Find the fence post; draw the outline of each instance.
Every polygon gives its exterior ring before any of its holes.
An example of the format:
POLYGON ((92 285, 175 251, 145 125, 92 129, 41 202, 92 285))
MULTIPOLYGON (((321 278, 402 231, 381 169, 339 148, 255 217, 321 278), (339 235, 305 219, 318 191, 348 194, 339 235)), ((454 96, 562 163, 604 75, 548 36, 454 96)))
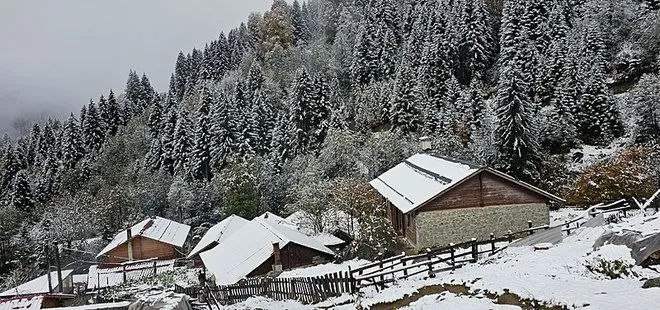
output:
POLYGON ((627 217, 627 210, 625 209, 621 210, 623 211, 623 216, 626 217, 627 217))
MULTIPOLYGON (((383 252, 379 252, 378 254, 379 256, 379 262, 380 260, 379 266, 379 270, 381 273, 382 274, 383 268, 384 270, 383 258, 384 254, 383 252)), ((380 278, 380 281, 383 282, 384 282, 384 275, 381 275, 380 278)))
POLYGON ((507 235, 508 243, 512 243, 513 242, 513 238, 512 231, 510 230, 508 230, 507 235))
POLYGON ((154 275, 158 274, 157 273, 157 262, 155 259, 153 262, 153 267, 154 275))
POLYGON ((402 262, 404 278, 408 276, 408 270, 405 268, 407 264, 407 259, 406 261, 405 257, 401 260, 402 262))
POLYGON ((570 235, 570 226, 569 221, 565 221, 566 225, 565 223, 567 230, 567 235, 570 235))
POLYGON ((455 270, 456 265, 455 262, 455 252, 454 245, 453 243, 449 243, 450 251, 450 256, 452 268, 452 270, 455 270))
POLYGON ((126 264, 122 265, 123 281, 124 282, 128 281, 127 280, 126 269, 126 265, 124 265, 126 264))
POLYGON ((491 248, 491 254, 492 256, 495 252, 495 240, 494 233, 490 233, 489 238, 490 238, 491 248))
POLYGON ((432 253, 430 249, 428 247, 426 250, 427 254, 428 264, 428 269, 429 277, 431 278, 435 278, 435 275, 433 271, 433 264, 431 260, 432 260, 432 253))
POLYGON ((471 239, 472 243, 471 247, 472 261, 470 262, 474 263, 477 262, 478 256, 478 248, 477 241, 476 237, 471 239))
POLYGON ((528 227, 530 230, 529 231, 529 235, 532 235, 534 233, 531 229, 532 229, 532 222, 530 219, 528 222, 528 227))

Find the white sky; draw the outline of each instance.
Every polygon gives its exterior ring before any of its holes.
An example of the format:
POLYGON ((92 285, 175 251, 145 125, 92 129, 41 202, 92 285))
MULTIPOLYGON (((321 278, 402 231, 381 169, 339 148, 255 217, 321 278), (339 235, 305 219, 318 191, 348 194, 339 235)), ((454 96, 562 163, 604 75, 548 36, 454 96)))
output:
POLYGON ((267 10, 273 0, 40 0, 0 0, 0 133, 4 121, 20 113, 51 111, 67 114, 71 110, 76 111, 91 98, 97 99, 101 93, 107 94, 110 88, 123 92, 129 69, 146 73, 158 91, 166 90, 178 51, 190 52, 193 47, 203 47, 205 43, 216 38, 222 30, 226 32, 246 21, 250 12, 267 10))

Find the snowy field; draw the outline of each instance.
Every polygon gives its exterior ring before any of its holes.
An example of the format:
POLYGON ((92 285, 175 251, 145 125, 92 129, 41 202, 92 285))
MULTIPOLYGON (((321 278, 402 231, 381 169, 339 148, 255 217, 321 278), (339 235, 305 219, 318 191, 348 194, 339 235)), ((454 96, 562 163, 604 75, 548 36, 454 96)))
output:
MULTIPOLYGON (((465 293, 457 295, 445 291, 423 296, 406 305, 408 309, 519 309, 519 306, 499 305, 485 296, 486 292, 500 294, 510 292, 526 299, 532 299, 554 305, 566 306, 570 309, 649 309, 649 305, 657 305, 660 300, 660 288, 642 289, 643 280, 660 276, 657 272, 636 266, 632 269, 637 275, 614 280, 607 279, 604 275, 590 272, 587 265, 598 259, 623 261, 629 263, 633 262, 628 248, 624 246, 606 245, 596 250, 592 249, 595 241, 605 233, 611 231, 636 230, 646 235, 660 232, 660 218, 638 216, 630 218, 623 223, 594 228, 582 228, 547 251, 535 251, 530 247, 509 248, 495 257, 483 260, 452 272, 441 273, 432 279, 424 279, 424 274, 417 278, 399 282, 379 292, 372 288, 364 289, 361 297, 344 296, 316 305, 305 305, 292 301, 275 302, 264 298, 252 298, 243 303, 231 306, 226 309, 311 309, 330 307, 336 309, 348 309, 369 308, 378 304, 398 301, 416 293, 422 288, 435 285, 452 284, 467 288, 465 293)), ((327 265, 310 268, 310 276, 322 270, 335 270, 327 265)), ((305 274, 303 268, 294 274, 305 274)), ((564 209, 564 217, 571 212, 564 209)), ((557 212, 554 216, 563 216, 557 212)))

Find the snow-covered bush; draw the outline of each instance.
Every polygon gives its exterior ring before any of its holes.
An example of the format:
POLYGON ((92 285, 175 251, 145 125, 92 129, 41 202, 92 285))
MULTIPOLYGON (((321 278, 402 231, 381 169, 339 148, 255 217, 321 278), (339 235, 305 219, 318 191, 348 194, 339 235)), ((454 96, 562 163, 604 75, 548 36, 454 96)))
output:
POLYGON ((633 268, 635 266, 623 260, 619 259, 613 260, 609 260, 601 258, 595 258, 587 263, 585 266, 590 272, 597 274, 601 274, 610 279, 617 279, 625 277, 636 277, 637 275, 633 268))

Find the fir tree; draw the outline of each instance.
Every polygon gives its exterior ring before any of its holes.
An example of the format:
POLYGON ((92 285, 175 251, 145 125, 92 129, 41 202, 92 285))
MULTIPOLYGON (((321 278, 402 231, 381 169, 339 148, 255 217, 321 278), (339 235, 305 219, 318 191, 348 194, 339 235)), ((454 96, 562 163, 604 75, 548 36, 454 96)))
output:
POLYGON ((18 209, 24 212, 31 213, 34 209, 36 204, 32 190, 26 173, 21 169, 16 175, 13 181, 12 189, 11 194, 11 200, 13 205, 18 209))
POLYGON ((496 168, 526 182, 530 182, 536 179, 541 159, 538 141, 538 130, 533 120, 533 104, 529 94, 529 85, 526 79, 522 74, 522 65, 518 58, 513 58, 511 62, 506 65, 501 73, 499 89, 496 99, 498 125, 495 132, 498 151, 498 158, 496 164, 496 168))
POLYGON ((96 151, 100 149, 104 142, 104 132, 101 125, 101 121, 94 102, 90 100, 89 106, 86 119, 82 122, 82 132, 83 140, 87 148, 91 152, 96 151))
POLYGON ((106 128, 107 136, 113 137, 118 131, 120 124, 121 126, 122 121, 121 119, 122 117, 119 105, 112 90, 111 89, 108 96, 107 103, 102 97, 99 104, 101 107, 101 103, 105 103, 105 111, 101 111, 106 128))
POLYGON ((293 45, 304 45, 308 43, 309 39, 309 31, 307 21, 303 15, 303 13, 300 4, 297 0, 294 0, 291 11, 291 20, 293 31, 293 45))
POLYGON ((223 94, 212 110, 211 127, 212 140, 211 141, 211 164, 215 169, 220 170, 229 162, 234 149, 236 137, 235 137, 236 125, 232 108, 229 102, 223 94))
POLYGON ((72 113, 66 121, 61 133, 60 150, 62 163, 67 168, 73 168, 80 159, 84 156, 83 141, 80 132, 80 126, 72 113))
POLYGON ((41 136, 42 131, 40 125, 36 122, 31 129, 29 140, 29 147, 28 152, 26 156, 27 163, 30 167, 34 165, 38 164, 39 160, 41 160, 38 155, 40 150, 39 151, 39 147, 41 136))
POLYGON ((46 158, 50 154, 51 150, 55 148, 55 142, 56 144, 55 136, 53 133, 52 122, 49 118, 49 121, 45 124, 40 137, 39 142, 38 153, 42 156, 40 157, 46 158))
POLYGON ((174 161, 174 169, 175 171, 179 170, 184 172, 189 171, 188 167, 188 163, 193 144, 193 135, 191 123, 186 109, 180 109, 173 137, 172 157, 174 161))
POLYGON ((210 181, 211 179, 211 138, 210 109, 213 100, 209 91, 207 88, 203 88, 201 96, 201 101, 200 106, 197 112, 197 123, 195 127, 195 138, 190 160, 191 173, 195 179, 210 181))
POLYGON ((171 78, 170 90, 172 90, 178 103, 179 102, 182 101, 185 93, 186 93, 186 87, 190 73, 190 67, 187 59, 183 52, 179 52, 176 62, 174 75, 172 80, 171 78))
POLYGON ((636 137, 635 141, 638 143, 644 143, 652 141, 657 141, 660 136, 660 77, 656 74, 649 74, 642 77, 635 88, 632 92, 632 97, 639 119, 636 131, 636 137))
POLYGON ((148 123, 149 130, 153 138, 157 138, 159 135, 162 128, 163 120, 163 116, 164 112, 160 102, 156 101, 151 107, 149 116, 148 123))
POLYGON ((144 100, 144 95, 145 91, 139 77, 135 71, 131 70, 130 69, 125 91, 126 98, 133 106, 137 106, 141 100, 144 100))
POLYGON ((0 188, 7 189, 13 184, 14 179, 16 175, 21 169, 21 165, 17 157, 14 149, 11 145, 7 145, 4 154, 2 174, 2 183, 0 188))
POLYGON ((164 122, 162 131, 161 136, 161 143, 160 141, 161 149, 160 168, 165 170, 170 174, 174 174, 175 160, 175 150, 174 152, 176 141, 174 135, 175 135, 175 131, 178 121, 178 115, 176 110, 170 110, 167 117, 164 122))
POLYGON ((143 74, 140 81, 141 85, 141 89, 142 91, 140 99, 146 103, 146 104, 150 104, 154 102, 156 95, 155 91, 152 86, 148 78, 144 72, 143 74))

